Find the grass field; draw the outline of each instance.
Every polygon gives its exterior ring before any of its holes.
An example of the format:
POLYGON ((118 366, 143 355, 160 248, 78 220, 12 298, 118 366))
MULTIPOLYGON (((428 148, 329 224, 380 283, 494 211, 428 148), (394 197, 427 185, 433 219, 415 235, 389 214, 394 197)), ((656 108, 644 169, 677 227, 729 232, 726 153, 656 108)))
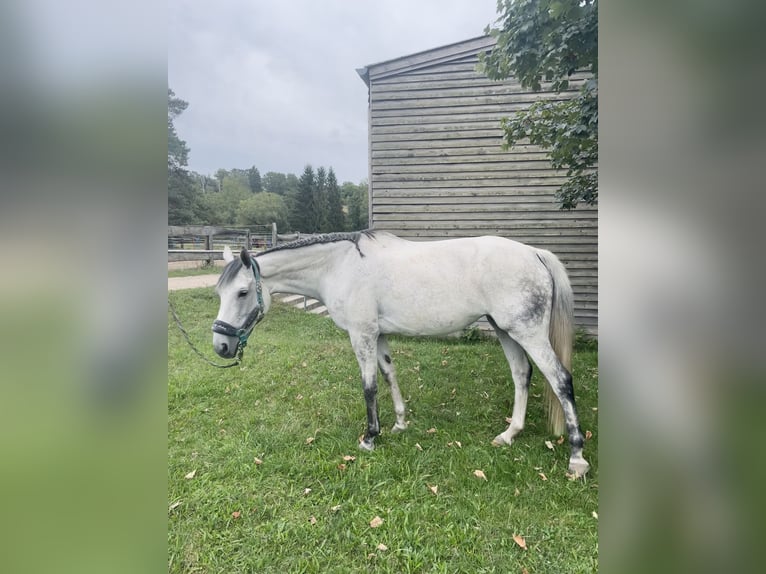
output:
MULTIPOLYGON (((587 480, 567 480, 568 446, 545 433, 539 372, 533 378, 526 428, 511 448, 495 448, 489 442, 504 429, 512 407, 513 389, 507 364, 497 341, 444 340, 392 338, 390 344, 407 408, 408 430, 395 436, 387 432, 395 420, 386 384, 379 385, 380 422, 384 430, 371 454, 355 446, 365 427, 365 408, 357 366, 346 335, 329 320, 276 305, 250 339, 242 368, 213 369, 193 354, 168 315, 168 572, 253 573, 445 572, 452 573, 576 573, 597 571, 598 550, 597 353, 594 349, 578 349, 572 366, 582 430, 591 432, 584 453, 592 466, 587 480)), ((213 358, 210 327, 219 306, 212 289, 198 289, 168 294, 193 338, 213 358)))
POLYGON ((214 274, 221 272, 221 268, 212 265, 208 266, 207 265, 196 268, 178 269, 168 270, 168 277, 179 277, 214 274))

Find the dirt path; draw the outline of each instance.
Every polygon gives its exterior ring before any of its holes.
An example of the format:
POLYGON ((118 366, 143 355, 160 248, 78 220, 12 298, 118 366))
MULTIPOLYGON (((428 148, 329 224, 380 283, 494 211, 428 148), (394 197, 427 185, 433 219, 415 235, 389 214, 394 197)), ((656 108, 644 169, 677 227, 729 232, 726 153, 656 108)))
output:
POLYGON ((168 277, 168 291, 214 286, 216 284, 220 274, 216 273, 217 274, 202 275, 179 277, 168 277))

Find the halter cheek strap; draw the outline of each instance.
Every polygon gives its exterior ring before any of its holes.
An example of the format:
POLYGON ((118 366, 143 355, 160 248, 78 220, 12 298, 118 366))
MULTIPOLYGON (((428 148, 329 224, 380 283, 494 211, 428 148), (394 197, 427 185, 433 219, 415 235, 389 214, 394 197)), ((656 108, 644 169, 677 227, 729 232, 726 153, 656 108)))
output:
POLYGON ((253 329, 263 318, 265 314, 262 293, 262 285, 259 266, 256 260, 251 257, 251 266, 255 280, 256 288, 256 306, 247 316, 242 326, 238 328, 226 322, 218 320, 213 321, 212 332, 226 336, 239 338, 238 351, 241 354, 247 344, 247 340, 253 329))

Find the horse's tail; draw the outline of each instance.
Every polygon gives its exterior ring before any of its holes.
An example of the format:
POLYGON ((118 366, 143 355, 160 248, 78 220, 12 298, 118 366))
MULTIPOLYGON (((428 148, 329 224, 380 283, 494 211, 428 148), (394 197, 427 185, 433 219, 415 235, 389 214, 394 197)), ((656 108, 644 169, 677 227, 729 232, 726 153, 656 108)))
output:
MULTIPOLYGON (((571 373, 572 352, 574 329, 574 298, 570 282, 565 267, 554 254, 546 250, 538 249, 537 254, 550 273, 553 281, 552 309, 549 330, 549 340, 554 351, 565 369, 571 373)), ((566 429, 563 410, 559 401, 551 388, 550 383, 544 387, 544 399, 547 413, 549 430, 553 435, 562 435, 566 429)))

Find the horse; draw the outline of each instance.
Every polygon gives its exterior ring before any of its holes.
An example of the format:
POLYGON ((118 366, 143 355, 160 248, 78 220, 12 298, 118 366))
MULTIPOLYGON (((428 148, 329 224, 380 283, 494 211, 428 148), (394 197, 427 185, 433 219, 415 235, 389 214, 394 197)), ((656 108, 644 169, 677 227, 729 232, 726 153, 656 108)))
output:
POLYGON ((406 240, 381 230, 316 235, 281 244, 252 256, 244 247, 237 258, 228 247, 223 251, 226 263, 215 288, 221 303, 213 328, 213 348, 220 357, 233 358, 244 346, 250 333, 270 308, 273 292, 300 294, 322 301, 335 325, 347 332, 360 369, 368 424, 358 447, 371 452, 380 430, 377 399, 377 374, 379 369, 390 389, 396 420, 390 432, 397 433, 407 429, 404 405, 386 336, 394 333, 409 336, 443 336, 460 331, 484 316, 496 333, 508 362, 515 390, 512 415, 508 428, 493 439, 494 445, 510 445, 524 427, 532 368, 530 357, 545 377, 549 425, 554 435, 568 434, 570 446, 569 474, 583 477, 590 467, 583 455, 584 436, 579 425, 570 370, 573 330, 573 294, 564 265, 549 251, 504 238, 491 236, 418 242, 406 240))

